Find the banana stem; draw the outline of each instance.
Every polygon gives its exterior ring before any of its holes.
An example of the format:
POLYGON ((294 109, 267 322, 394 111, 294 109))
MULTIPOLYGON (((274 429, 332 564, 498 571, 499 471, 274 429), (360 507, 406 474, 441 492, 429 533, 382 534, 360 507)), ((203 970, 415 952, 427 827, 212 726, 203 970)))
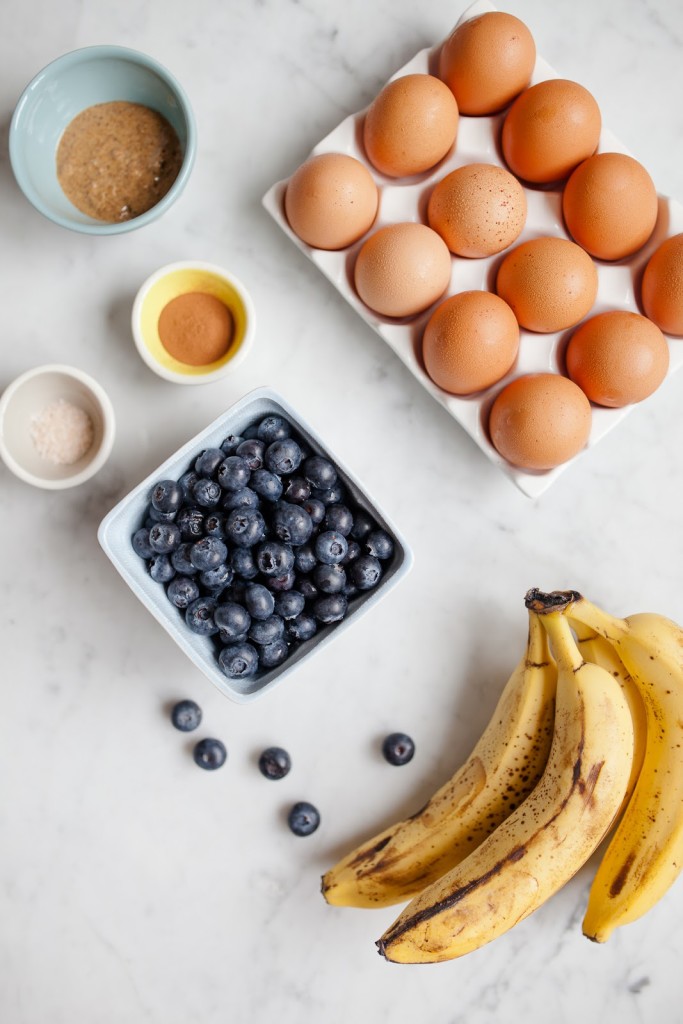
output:
POLYGON ((601 636, 612 642, 618 641, 629 632, 628 623, 624 620, 613 617, 584 598, 581 597, 569 607, 568 614, 571 621, 589 628, 601 636))
POLYGON ((542 627, 539 615, 529 608, 529 633, 527 655, 527 665, 534 666, 539 666, 548 663, 549 657, 548 639, 546 631, 542 627))
POLYGON ((578 591, 562 591, 544 592, 536 588, 531 588, 525 596, 525 606, 541 615, 556 612, 561 612, 574 603, 583 599, 578 591))
POLYGON ((584 662, 567 619, 562 612, 544 614, 541 620, 544 627, 549 636, 554 656, 560 670, 575 672, 583 666, 584 662))

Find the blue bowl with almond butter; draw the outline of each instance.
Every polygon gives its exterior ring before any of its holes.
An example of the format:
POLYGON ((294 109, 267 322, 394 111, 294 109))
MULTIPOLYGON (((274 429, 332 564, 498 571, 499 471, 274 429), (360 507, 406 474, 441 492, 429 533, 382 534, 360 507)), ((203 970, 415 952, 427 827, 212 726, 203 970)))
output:
POLYGON ((185 92, 167 69, 147 55, 127 48, 102 44, 65 53, 39 72, 25 89, 15 109, 10 128, 9 149, 13 173, 24 195, 41 214, 63 227, 88 234, 109 235, 136 229, 157 219, 173 204, 187 183, 196 155, 196 130, 194 117, 185 92))

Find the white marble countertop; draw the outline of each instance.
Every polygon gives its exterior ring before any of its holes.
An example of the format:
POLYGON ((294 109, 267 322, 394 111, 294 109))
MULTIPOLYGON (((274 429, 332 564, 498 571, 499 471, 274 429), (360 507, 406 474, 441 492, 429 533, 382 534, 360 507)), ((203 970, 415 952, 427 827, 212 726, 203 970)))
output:
MULTIPOLYGON (((428 1020, 440 1024, 496 1024, 529 1020, 674 1024, 680 1018, 683 882, 645 918, 597 948, 581 936, 580 923, 592 872, 590 865, 540 911, 493 944, 457 962, 426 968, 395 967, 378 958, 373 944, 395 913, 330 909, 319 896, 318 875, 350 845, 422 803, 473 745, 524 645, 526 588, 578 588, 617 614, 651 609, 683 622, 680 523, 683 483, 682 379, 675 377, 532 502, 513 487, 279 230, 261 207, 261 196, 346 115, 365 106, 387 78, 419 49, 443 39, 467 5, 401 0, 132 2, 6 0, 0 42, 0 308, 2 312, 1 389, 18 373, 42 362, 68 361, 93 374, 108 389, 118 416, 118 436, 108 467, 82 488, 56 494, 33 490, 0 466, 2 549, 0 786, 0 1020, 5 1024, 219 1024, 347 1024, 428 1020), (159 462, 249 389, 272 384, 296 406, 371 490, 413 544, 415 569, 387 599, 271 694, 247 708, 232 704, 214 690, 127 590, 96 544, 96 528, 104 513, 159 462), (200 130, 197 163, 185 193, 163 218, 143 230, 107 239, 73 234, 47 222, 29 206, 14 183, 7 156, 7 127, 21 88, 50 59, 79 46, 107 42, 129 45, 157 57, 177 75, 191 98, 200 130), (177 258, 222 263, 246 283, 257 307, 258 329, 254 351, 234 376, 201 388, 181 388, 158 379, 139 361, 128 326, 133 295, 149 272, 177 258), (204 733, 226 741, 229 763, 213 775, 194 767, 190 739, 171 728, 167 707, 184 696, 204 707, 204 733), (392 769, 378 755, 379 738, 398 728, 413 734, 418 750, 410 767, 392 769), (305 841, 287 832, 285 810, 297 799, 311 799, 323 813, 320 830, 305 841), (271 743, 287 747, 295 765, 285 781, 268 784, 254 765, 259 751, 271 743)), ((508 0, 497 5, 526 21, 541 53, 560 73, 591 88, 609 127, 649 169, 660 191, 683 200, 683 7, 670 1, 508 0)))

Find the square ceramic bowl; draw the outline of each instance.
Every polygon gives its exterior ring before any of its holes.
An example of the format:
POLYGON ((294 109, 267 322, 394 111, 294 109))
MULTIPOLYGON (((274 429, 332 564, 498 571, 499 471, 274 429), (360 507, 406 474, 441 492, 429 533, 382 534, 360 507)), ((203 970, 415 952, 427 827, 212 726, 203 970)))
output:
POLYGON ((10 161, 16 179, 25 196, 40 213, 61 226, 84 233, 103 235, 115 234, 139 228, 156 219, 172 205, 185 186, 194 162, 196 147, 196 131, 194 117, 186 93, 168 70, 146 54, 120 46, 102 45, 83 48, 62 55, 41 70, 27 86, 17 104, 11 122, 9 140, 10 161), (160 113, 173 127, 178 137, 183 155, 181 168, 169 191, 149 210, 129 220, 113 223, 95 220, 75 207, 65 195, 58 181, 56 165, 56 153, 63 131, 77 115, 90 106, 115 101, 125 101, 146 106, 160 113))
MULTIPOLYGON (((571 330, 542 335, 521 329, 518 359, 507 375, 493 386, 472 396, 458 397, 438 388, 425 371, 421 350, 422 333, 437 304, 412 319, 393 320, 376 314, 360 300, 352 281, 356 255, 368 235, 344 250, 332 251, 310 248, 292 232, 283 209, 288 179, 276 182, 263 198, 264 207, 299 249, 303 252, 400 359, 420 383, 467 432, 491 462, 505 472, 522 492, 534 499, 543 493, 565 469, 585 453, 549 471, 525 471, 508 463, 495 449, 488 434, 488 415, 496 395, 509 381, 527 373, 543 372, 562 373, 566 342, 571 330)), ((343 153, 358 159, 374 177, 380 196, 378 215, 369 232, 399 221, 425 222, 424 211, 430 194, 436 183, 457 167, 476 162, 504 166, 498 141, 505 112, 491 116, 460 116, 454 149, 437 166, 423 175, 395 180, 380 174, 369 162, 362 145, 363 110, 349 116, 313 148, 311 155, 332 152, 343 153)), ((589 316, 615 308, 639 313, 639 284, 645 263, 664 238, 683 231, 683 206, 668 197, 659 196, 658 219, 651 239, 632 257, 613 264, 597 261, 598 295, 589 316)), ((542 236, 568 237, 563 222, 561 189, 525 187, 527 213, 526 226, 514 245, 542 236)), ((444 298, 468 290, 494 290, 496 272, 508 249, 494 256, 480 259, 452 256, 451 281, 444 298)), ((615 409, 593 406, 589 447, 598 442, 633 409, 633 405, 615 409)), ((421 51, 392 76, 392 80, 411 74, 436 74, 442 43, 421 51)), ((666 335, 670 354, 669 376, 683 365, 683 348, 680 341, 666 335)), ((560 76, 538 55, 530 84, 560 76)), ((624 146, 604 127, 597 150, 628 153, 624 146)), ((457 24, 497 8, 485 0, 478 0, 464 12, 457 24)))
POLYGON ((323 647, 344 631, 388 593, 390 589, 404 577, 412 565, 412 553, 403 537, 363 486, 329 449, 310 425, 278 394, 270 388, 265 387, 249 393, 167 459, 115 506, 100 523, 98 538, 103 550, 136 596, 190 659, 224 695, 239 703, 248 703, 267 692, 290 675, 301 661, 323 647), (283 664, 244 680, 233 680, 224 675, 218 665, 215 645, 211 639, 194 634, 186 625, 181 614, 167 598, 164 587, 151 579, 142 560, 131 547, 131 536, 144 522, 153 485, 160 479, 179 479, 203 449, 219 446, 228 434, 240 435, 248 426, 269 414, 283 415, 313 452, 324 455, 334 463, 340 478, 357 504, 371 515, 382 529, 386 530, 394 540, 394 553, 376 587, 353 598, 344 619, 334 624, 321 627, 313 638, 299 644, 283 664))

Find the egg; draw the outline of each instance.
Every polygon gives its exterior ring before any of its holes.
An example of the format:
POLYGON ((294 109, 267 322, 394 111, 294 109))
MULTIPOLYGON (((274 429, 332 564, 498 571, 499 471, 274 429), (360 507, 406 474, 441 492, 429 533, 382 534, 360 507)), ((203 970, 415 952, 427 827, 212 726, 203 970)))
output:
POLYGON ((423 358, 428 375, 443 390, 456 395, 468 395, 489 387, 503 377, 514 364, 519 346, 519 328, 512 310, 497 296, 484 291, 465 291, 444 300, 433 312, 425 328, 422 345, 423 358))
POLYGON ((528 85, 535 65, 536 51, 533 37, 524 23, 512 15, 497 11, 491 11, 465 21, 454 30, 442 46, 439 58, 439 75, 452 91, 457 101, 460 113, 470 115, 488 115, 503 109, 528 85))
POLYGON ((598 283, 597 269, 590 257, 582 248, 567 239, 552 237, 543 237, 522 243, 508 253, 499 267, 496 280, 496 291, 511 307, 520 325, 531 331, 548 334, 574 326, 589 312, 596 298, 598 283))
POLYGON ((633 312, 616 310, 602 313, 592 317, 579 326, 570 339, 566 353, 566 365, 569 376, 582 390, 591 401, 599 405, 615 408, 642 401, 654 392, 665 378, 669 364, 669 350, 666 340, 658 327, 645 317, 633 312))
POLYGON ((410 74, 389 82, 378 95, 368 109, 363 122, 363 142, 368 159, 376 169, 390 177, 412 176, 428 170, 442 160, 451 149, 455 141, 459 117, 457 104, 451 91, 440 79, 428 74, 410 74))
POLYGON ((519 377, 504 387, 493 403, 489 418, 489 434, 495 449, 511 464, 525 470, 536 471, 550 470, 576 456, 585 446, 589 438, 592 417, 590 404, 583 391, 573 382, 560 374, 538 373, 519 377))
POLYGON ((451 270, 451 256, 445 243, 437 233, 427 226, 419 223, 408 222, 389 225, 374 232, 363 244, 359 251, 354 270, 354 280, 357 292, 364 303, 375 312, 388 317, 409 317, 423 311, 443 295, 450 282, 451 270))
POLYGON ((510 107, 503 124, 501 143, 504 158, 509 168, 521 179, 538 184, 552 183, 565 179, 578 164, 596 151, 601 131, 601 116, 597 103, 589 91, 575 82, 562 79, 551 79, 539 83, 524 91, 510 107))
POLYGON ((286 216, 290 226, 297 236, 309 246, 327 250, 337 250, 347 247, 364 235, 372 225, 377 214, 379 199, 378 188, 369 170, 357 159, 341 153, 325 153, 310 158, 295 171, 287 184, 284 203, 286 216))
POLYGON ((574 170, 566 184, 563 195, 563 213, 567 229, 576 242, 598 259, 612 261, 631 256, 641 248, 652 234, 657 220, 658 204, 656 189, 646 169, 632 157, 621 153, 605 152, 593 156, 583 162, 574 170))
POLYGON ((642 279, 641 297, 645 313, 662 331, 674 335, 683 335, 683 233, 671 237, 662 242, 649 259, 642 279))
POLYGON ((524 189, 508 171, 496 165, 473 163, 454 170, 437 183, 429 198, 427 214, 429 225, 439 233, 453 254, 474 258, 490 256, 504 250, 517 239, 525 224, 527 207, 524 189))

